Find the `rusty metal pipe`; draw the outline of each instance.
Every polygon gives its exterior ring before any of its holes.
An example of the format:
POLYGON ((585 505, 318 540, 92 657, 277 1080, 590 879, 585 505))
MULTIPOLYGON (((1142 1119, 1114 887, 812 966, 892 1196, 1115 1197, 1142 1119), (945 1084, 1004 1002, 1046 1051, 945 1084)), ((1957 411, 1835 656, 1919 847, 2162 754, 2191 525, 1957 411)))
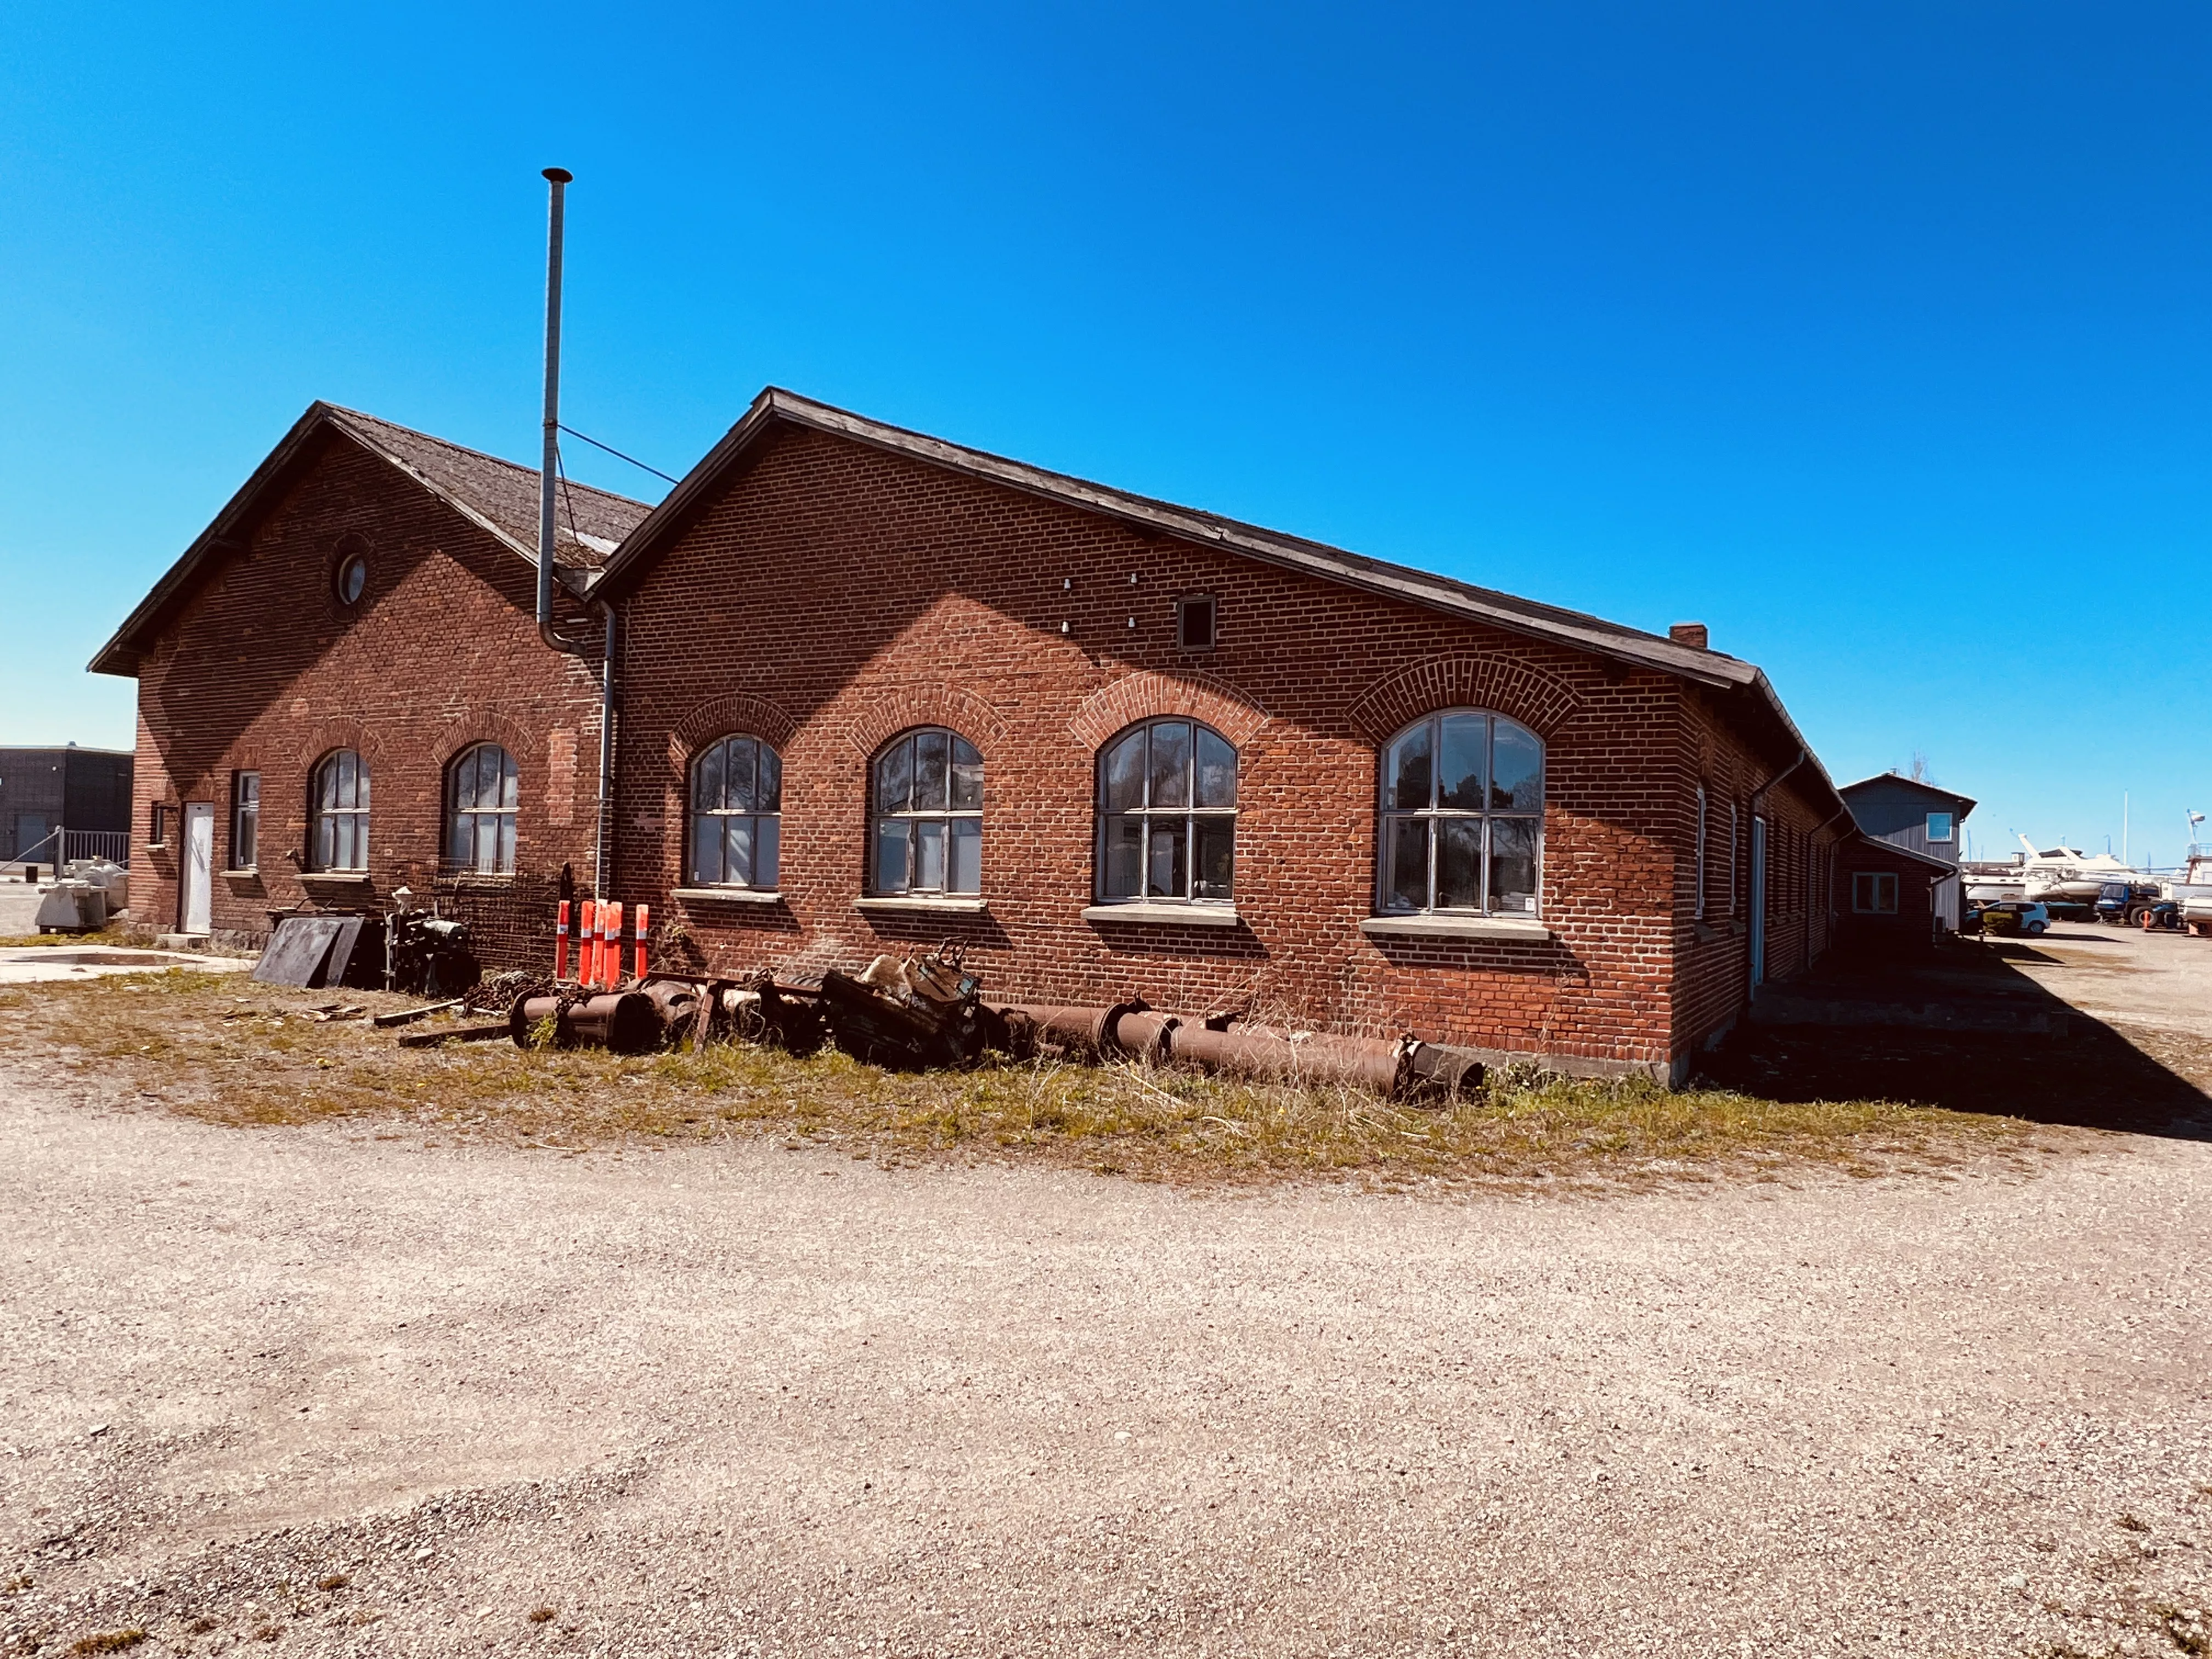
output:
POLYGON ((1355 1086, 1387 1097, 1398 1092, 1412 1046, 1407 1042, 1312 1033, 1294 1035, 1261 1025, 1214 1031, 1201 1025, 1177 1024, 1169 1033, 1169 1058, 1175 1062, 1236 1075, 1312 1085, 1355 1086))
POLYGON ((605 994, 563 1006, 560 997, 539 997, 520 1000, 509 1015, 509 1032, 518 1047, 528 1047, 530 1035, 542 1020, 555 1019, 555 1042, 557 1047, 599 1046, 617 1054, 641 1054, 659 1045, 664 1029, 661 1013, 649 996, 635 992, 605 994))

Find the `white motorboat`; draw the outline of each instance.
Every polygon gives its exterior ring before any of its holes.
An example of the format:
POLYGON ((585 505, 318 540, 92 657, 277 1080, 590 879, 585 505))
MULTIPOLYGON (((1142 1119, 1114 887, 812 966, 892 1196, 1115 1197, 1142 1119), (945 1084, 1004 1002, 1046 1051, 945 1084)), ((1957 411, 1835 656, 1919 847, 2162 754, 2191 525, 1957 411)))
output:
POLYGON ((2108 853, 2089 854, 2062 845, 2047 849, 2038 849, 2024 835, 2020 837, 2028 856, 2018 865, 2025 889, 2022 896, 2033 902, 2094 905, 2105 882, 2144 883, 2151 878, 2108 853))

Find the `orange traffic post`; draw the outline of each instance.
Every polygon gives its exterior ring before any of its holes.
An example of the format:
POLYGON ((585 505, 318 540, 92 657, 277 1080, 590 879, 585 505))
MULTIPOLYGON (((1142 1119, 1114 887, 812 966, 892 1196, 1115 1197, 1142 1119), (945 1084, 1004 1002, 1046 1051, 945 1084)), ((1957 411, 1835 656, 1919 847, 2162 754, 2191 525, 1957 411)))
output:
POLYGON ((571 905, 570 901, 560 901, 557 909, 553 976, 557 980, 566 980, 569 950, 569 935, 571 905))
POLYGON ((647 939, 649 929, 649 904, 641 902, 636 908, 634 930, 635 942, 635 972, 636 980, 641 982, 646 978, 647 971, 647 939))
POLYGON ((594 900, 581 901, 581 924, 578 933, 577 951, 577 980, 586 987, 593 982, 597 946, 598 907, 594 900))
POLYGON ((601 958, 602 984, 610 990, 620 982, 623 905, 619 902, 612 902, 603 907, 603 918, 607 924, 605 929, 605 940, 601 958))

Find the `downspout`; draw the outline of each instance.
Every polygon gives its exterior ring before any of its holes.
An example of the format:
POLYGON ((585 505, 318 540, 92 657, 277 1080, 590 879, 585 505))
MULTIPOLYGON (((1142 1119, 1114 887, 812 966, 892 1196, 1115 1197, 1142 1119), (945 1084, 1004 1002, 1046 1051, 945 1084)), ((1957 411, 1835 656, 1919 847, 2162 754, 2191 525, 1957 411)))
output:
POLYGON ((611 603, 602 607, 605 626, 605 653, 601 666, 601 725, 598 812, 593 865, 593 893, 595 900, 602 898, 611 883, 608 863, 608 849, 613 802, 612 792, 615 752, 614 732, 617 633, 617 613, 611 603))

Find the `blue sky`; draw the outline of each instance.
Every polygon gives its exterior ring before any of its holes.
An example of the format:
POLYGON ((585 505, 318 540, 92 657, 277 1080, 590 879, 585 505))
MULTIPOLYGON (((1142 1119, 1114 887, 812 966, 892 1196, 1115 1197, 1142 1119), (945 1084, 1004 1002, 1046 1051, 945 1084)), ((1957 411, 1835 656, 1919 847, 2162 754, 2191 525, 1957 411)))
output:
MULTIPOLYGON (((2212 14, 2191 5, 1358 7, 374 8, 16 8, 0 53, 0 742, 130 743, 132 686, 82 672, 99 643, 313 397, 326 397, 521 459, 534 453, 545 164, 573 168, 565 413, 572 424, 680 474, 767 381, 1012 455, 1653 629, 1689 617, 1768 672, 1839 782, 1926 756, 1937 780, 1979 798, 1975 848, 2004 849, 2011 829, 2118 849, 2123 791, 2133 792, 2133 851, 2178 857, 2185 807, 2212 811, 2205 685, 2212 392, 2212 14)), ((642 495, 657 482, 572 446, 576 475, 642 495)))

